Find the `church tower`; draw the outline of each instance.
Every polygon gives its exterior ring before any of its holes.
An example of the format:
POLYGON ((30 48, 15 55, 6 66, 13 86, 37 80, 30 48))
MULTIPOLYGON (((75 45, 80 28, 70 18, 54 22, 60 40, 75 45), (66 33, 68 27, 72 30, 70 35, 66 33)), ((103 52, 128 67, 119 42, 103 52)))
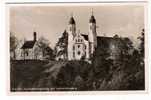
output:
POLYGON ((76 33, 76 24, 74 19, 72 15, 69 21, 68 28, 69 35, 70 34, 74 35, 72 36, 75 37, 76 33))
POLYGON ((68 24, 68 59, 71 60, 73 59, 73 41, 76 35, 76 24, 74 19, 72 15, 71 17, 68 24))
POLYGON ((89 20, 89 31, 88 35, 89 43, 89 50, 90 54, 93 54, 97 46, 97 39, 96 26, 96 22, 95 18, 93 14, 93 10, 92 13, 92 14, 89 20))

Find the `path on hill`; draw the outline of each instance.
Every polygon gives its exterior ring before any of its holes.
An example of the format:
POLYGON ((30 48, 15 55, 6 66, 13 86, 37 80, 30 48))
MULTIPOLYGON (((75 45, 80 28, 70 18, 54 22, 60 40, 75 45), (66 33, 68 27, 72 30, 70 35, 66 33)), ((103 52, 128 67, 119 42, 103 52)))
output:
POLYGON ((24 87, 24 88, 28 87, 26 88, 37 87, 42 86, 42 87, 46 85, 44 84, 50 84, 48 85, 49 87, 52 81, 52 79, 56 79, 59 72, 62 67, 66 65, 67 62, 61 61, 50 61, 46 63, 44 63, 41 61, 14 61, 13 63, 12 61, 11 69, 11 73, 12 79, 11 86, 15 88, 20 88, 24 87))
POLYGON ((67 64, 67 62, 63 61, 55 61, 51 62, 44 66, 47 67, 44 71, 44 73, 50 73, 50 76, 54 78, 55 80, 57 78, 57 74, 58 74, 61 68, 67 64))

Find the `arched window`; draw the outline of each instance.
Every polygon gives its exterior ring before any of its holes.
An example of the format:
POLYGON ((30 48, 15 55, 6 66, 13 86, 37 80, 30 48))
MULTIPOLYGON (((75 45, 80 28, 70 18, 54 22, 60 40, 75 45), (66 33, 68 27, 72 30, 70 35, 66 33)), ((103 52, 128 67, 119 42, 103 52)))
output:
POLYGON ((75 57, 75 52, 73 50, 73 57, 75 57))
POLYGON ((80 48, 80 45, 78 45, 78 48, 80 48))
POLYGON ((26 56, 28 56, 28 51, 26 51, 26 56))
POLYGON ((86 50, 84 53, 85 57, 86 55, 86 50))
POLYGON ((24 52, 21 52, 21 57, 25 56, 24 55, 24 52))
POLYGON ((70 31, 72 31, 72 27, 70 27, 70 31))
POLYGON ((77 54, 80 55, 81 52, 79 50, 77 54))
POLYGON ((91 31, 92 30, 92 26, 90 26, 91 31))
POLYGON ((75 50, 75 46, 73 46, 73 50, 75 50))

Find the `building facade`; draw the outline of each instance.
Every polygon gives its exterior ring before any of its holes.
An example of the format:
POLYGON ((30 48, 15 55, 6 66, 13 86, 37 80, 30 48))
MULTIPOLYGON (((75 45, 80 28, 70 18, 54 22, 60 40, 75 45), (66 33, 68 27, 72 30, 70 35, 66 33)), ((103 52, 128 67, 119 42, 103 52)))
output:
POLYGON ((84 34, 80 33, 80 31, 77 32, 76 27, 76 23, 73 17, 73 16, 70 18, 68 26, 68 51, 67 49, 68 53, 67 51, 68 55, 67 53, 68 57, 68 60, 77 60, 84 59, 89 60, 91 55, 95 50, 95 49, 97 46, 97 40, 96 25, 96 21, 94 16, 92 14, 89 21, 89 28, 88 39, 86 39, 84 38, 84 34))
MULTIPOLYGON (((106 54, 111 56, 109 58, 114 60, 119 58, 124 50, 123 47, 125 44, 126 46, 126 42, 124 42, 126 38, 122 38, 117 35, 116 35, 113 37, 97 36, 96 25, 96 20, 93 14, 90 17, 88 25, 88 32, 87 34, 83 34, 76 30, 76 23, 72 15, 71 17, 68 24, 68 29, 63 34, 67 33, 67 38, 66 38, 68 43, 67 44, 67 48, 66 52, 61 53, 61 54, 56 56, 56 60, 79 60, 83 59, 87 61, 91 61, 91 57, 93 57, 95 51, 98 52, 99 52, 100 56, 102 56, 106 54)), ((57 50, 59 51, 61 48, 57 50)))
POLYGON ((37 34, 35 31, 33 34, 33 40, 29 41, 25 41, 22 46, 21 49, 20 54, 20 58, 18 59, 23 60, 43 60, 43 55, 42 50, 38 45, 37 38, 37 34))

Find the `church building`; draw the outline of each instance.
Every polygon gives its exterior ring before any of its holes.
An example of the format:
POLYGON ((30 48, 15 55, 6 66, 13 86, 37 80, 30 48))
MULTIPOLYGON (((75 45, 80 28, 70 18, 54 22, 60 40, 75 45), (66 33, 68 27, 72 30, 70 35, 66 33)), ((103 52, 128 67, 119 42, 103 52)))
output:
MULTIPOLYGON (((56 60, 79 60, 84 59, 86 61, 92 61, 90 60, 93 56, 95 51, 98 52, 99 55, 96 56, 102 56, 106 54, 111 56, 109 58, 114 60, 119 58, 122 53, 123 52, 124 52, 123 46, 126 45, 127 45, 125 41, 129 41, 129 39, 125 37, 126 38, 119 37, 119 36, 115 34, 116 35, 112 37, 98 36, 97 37, 96 26, 96 20, 92 12, 92 16, 91 14, 88 25, 88 32, 87 34, 83 34, 76 30, 76 23, 73 16, 71 16, 71 17, 68 24, 68 29, 63 34, 67 33, 67 38, 66 38, 68 43, 67 44, 67 49, 65 50, 66 52, 58 54, 56 57, 56 60)), ((58 53, 60 51, 61 49, 58 49, 58 53)))
MULTIPOLYGON (((88 29, 89 31, 88 36, 84 34, 80 33, 80 31, 77 31, 76 28, 76 23, 73 16, 71 16, 70 20, 69 20, 67 32, 68 36, 68 40, 67 53, 67 57, 65 57, 69 60, 78 60, 82 59, 89 60, 91 56, 94 52, 97 47, 97 40, 96 25, 96 21, 94 15, 92 14, 89 21, 89 29, 88 29)), ((64 57, 62 56, 57 56, 57 61, 60 57, 64 57)), ((61 59, 65 59, 63 58, 61 58, 61 59)))
POLYGON ((37 38, 37 34, 35 31, 33 34, 33 40, 25 41, 21 48, 20 59, 25 60, 43 60, 43 55, 42 50, 38 45, 37 38))
POLYGON ((89 27, 88 40, 85 39, 83 35, 84 34, 81 34, 79 30, 77 33, 76 28, 76 23, 72 15, 71 19, 70 17, 68 28, 68 60, 80 60, 82 58, 89 59, 91 54, 93 54, 94 51, 97 46, 97 41, 96 37, 97 39, 96 26, 96 21, 94 16, 92 15, 90 18, 89 23, 89 27))

